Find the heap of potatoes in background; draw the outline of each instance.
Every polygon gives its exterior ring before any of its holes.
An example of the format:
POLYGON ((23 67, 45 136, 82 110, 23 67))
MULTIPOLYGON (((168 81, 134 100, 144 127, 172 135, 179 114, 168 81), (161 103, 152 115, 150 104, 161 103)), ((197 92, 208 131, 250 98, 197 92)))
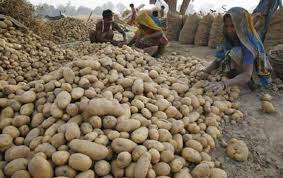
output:
POLYGON ((44 40, 40 37, 31 31, 20 29, 11 22, 11 21, 7 19, 0 22, 0 66, 0 79, 8 81, 11 84, 15 84, 21 82, 29 82, 38 79, 42 76, 59 68, 61 65, 74 60, 79 56, 85 55, 90 53, 94 51, 96 45, 90 44, 86 42, 76 46, 75 49, 71 48, 62 48, 54 43, 48 40, 44 40))
POLYGON ((86 23, 82 20, 74 18, 68 17, 66 17, 61 19, 47 22, 50 26, 52 30, 52 41, 56 42, 57 43, 64 43, 78 41, 84 41, 88 40, 88 38, 89 30, 86 23))
MULTIPOLYGON (((180 56, 168 57, 160 60, 154 59, 148 55, 126 46, 119 48, 106 44, 98 44, 94 55, 86 56, 44 76, 39 80, 28 82, 21 82, 17 85, 12 85, 5 81, 0 81, 0 105, 1 109, 0 128, 2 132, 0 136, 0 177, 25 178, 33 177, 38 178, 64 177, 87 178, 99 177, 108 178, 156 178, 189 178, 194 177, 225 178, 227 175, 217 160, 213 160, 209 154, 215 146, 215 140, 221 136, 221 123, 226 122, 237 122, 243 119, 243 114, 239 109, 239 104, 233 101, 239 97, 240 90, 236 87, 228 88, 219 95, 204 91, 204 85, 209 81, 219 81, 223 79, 220 75, 209 76, 207 80, 200 80, 200 71, 203 67, 201 60, 195 57, 187 58, 180 56)), ((237 152, 237 142, 233 142, 233 147, 229 148, 232 156, 237 152)))

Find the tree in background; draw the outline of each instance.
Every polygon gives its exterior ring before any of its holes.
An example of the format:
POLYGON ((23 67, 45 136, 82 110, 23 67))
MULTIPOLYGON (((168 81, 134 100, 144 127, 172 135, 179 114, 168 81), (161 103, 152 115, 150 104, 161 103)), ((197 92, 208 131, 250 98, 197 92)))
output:
POLYGON ((192 0, 183 0, 179 13, 177 10, 177 0, 164 0, 167 4, 169 7, 169 11, 176 12, 182 15, 185 15, 189 6, 189 5, 191 1, 192 0))
POLYGON ((83 6, 79 6, 77 10, 77 15, 84 16, 86 16, 90 14, 92 10, 93 9, 83 6))

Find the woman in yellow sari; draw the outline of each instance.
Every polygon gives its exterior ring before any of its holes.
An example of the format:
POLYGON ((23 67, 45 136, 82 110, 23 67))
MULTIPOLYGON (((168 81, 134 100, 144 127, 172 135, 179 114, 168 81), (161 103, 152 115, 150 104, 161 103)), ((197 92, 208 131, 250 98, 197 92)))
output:
POLYGON ((145 12, 137 17, 136 21, 138 25, 138 29, 134 37, 129 43, 128 45, 131 46, 133 45, 138 48, 143 49, 146 53, 149 48, 155 47, 158 49, 153 52, 150 54, 154 57, 158 57, 164 52, 165 48, 168 43, 168 40, 165 35, 161 28, 157 25, 155 23, 149 15, 145 12))

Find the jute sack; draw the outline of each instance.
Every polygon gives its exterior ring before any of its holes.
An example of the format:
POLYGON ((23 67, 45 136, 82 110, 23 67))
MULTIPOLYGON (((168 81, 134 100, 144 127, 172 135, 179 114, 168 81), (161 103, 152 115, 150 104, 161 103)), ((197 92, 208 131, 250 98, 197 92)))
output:
POLYGON ((208 45, 209 47, 214 49, 216 48, 223 43, 224 38, 223 37, 223 16, 220 14, 215 17, 213 22, 211 28, 209 36, 209 40, 208 45))
POLYGON ((274 73, 275 71, 276 76, 282 79, 283 79, 283 44, 270 48, 272 49, 269 52, 270 62, 273 68, 274 73))
POLYGON ((266 35, 265 42, 265 46, 268 51, 270 48, 275 46, 279 44, 283 44, 283 8, 279 9, 273 16, 269 27, 269 29, 266 35))
POLYGON ((199 15, 196 14, 188 16, 181 31, 179 37, 179 42, 185 44, 193 44, 194 42, 194 38, 199 24, 200 20, 201 19, 199 15))
POLYGON ((183 25, 183 20, 182 16, 176 13, 169 11, 169 13, 167 15, 167 29, 166 33, 167 37, 170 41, 178 41, 178 38, 183 25))
POLYGON ((204 16, 200 22, 198 26, 194 41, 195 45, 200 46, 207 46, 208 44, 210 30, 213 22, 214 17, 210 14, 209 14, 205 16, 204 16))

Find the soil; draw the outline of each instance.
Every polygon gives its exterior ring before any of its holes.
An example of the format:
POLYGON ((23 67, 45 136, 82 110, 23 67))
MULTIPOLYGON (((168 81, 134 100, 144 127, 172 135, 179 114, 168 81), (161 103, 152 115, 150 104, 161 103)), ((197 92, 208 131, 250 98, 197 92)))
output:
MULTIPOLYGON (((267 92, 273 96, 272 102, 276 108, 276 113, 272 114, 266 114, 261 111, 260 92, 252 92, 248 89, 245 88, 241 90, 241 95, 239 99, 242 111, 245 115, 245 119, 240 123, 225 123, 222 130, 223 136, 217 142, 217 147, 212 152, 213 158, 221 163, 222 167, 227 173, 229 178, 283 178, 283 93, 270 91, 267 92), (232 138, 236 138, 245 141, 249 148, 250 153, 247 162, 238 162, 229 158, 225 152, 225 144, 232 138)), ((194 56, 206 59, 208 62, 212 60, 215 50, 210 49, 207 47, 194 47, 190 45, 182 45, 172 41, 169 46, 165 55, 169 55, 173 53, 180 54, 184 56, 194 56)))

